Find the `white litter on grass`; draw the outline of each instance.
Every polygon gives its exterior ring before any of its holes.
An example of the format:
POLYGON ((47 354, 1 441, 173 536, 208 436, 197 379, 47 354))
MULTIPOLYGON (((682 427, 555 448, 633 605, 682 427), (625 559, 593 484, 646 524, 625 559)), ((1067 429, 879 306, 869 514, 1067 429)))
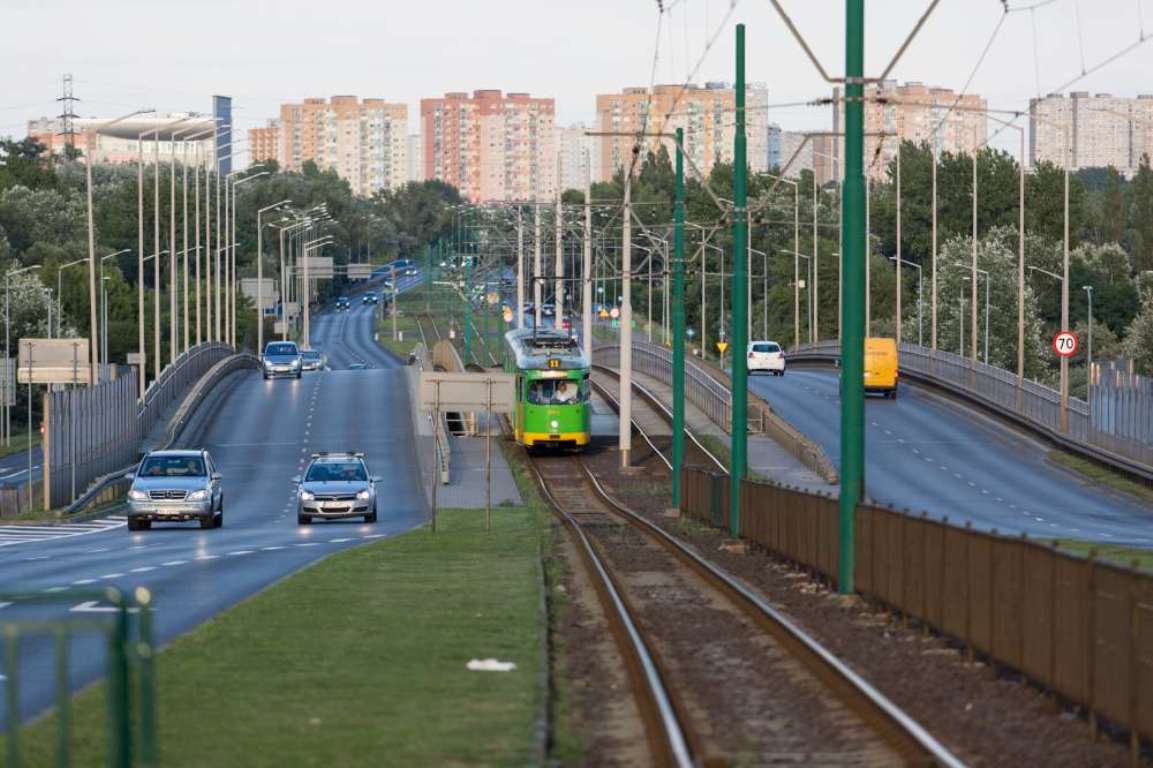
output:
POLYGON ((490 659, 473 659, 468 662, 466 666, 470 671, 484 671, 505 672, 514 671, 518 666, 512 662, 500 661, 496 659, 488 658, 490 659))

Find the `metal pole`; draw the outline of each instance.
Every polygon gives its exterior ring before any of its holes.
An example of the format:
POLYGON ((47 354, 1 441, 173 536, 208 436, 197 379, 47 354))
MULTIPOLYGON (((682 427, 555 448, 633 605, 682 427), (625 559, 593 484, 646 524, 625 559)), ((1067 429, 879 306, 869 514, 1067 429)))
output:
MULTIPOLYGON (((632 361, 631 250, 632 217, 631 198, 631 182, 632 168, 626 164, 624 177, 622 239, 622 285, 620 319, 620 351, 619 355, 620 373, 618 442, 620 457, 620 466, 623 470, 630 466, 631 441, 632 361)), ((640 149, 639 145, 633 145, 634 160, 640 149)))
POLYGON ((144 160, 142 133, 138 140, 138 170, 137 174, 138 194, 138 267, 137 279, 138 285, 137 293, 138 303, 137 323, 138 327, 138 352, 141 356, 138 366, 138 396, 143 398, 146 382, 146 347, 144 326, 145 304, 144 274, 145 256, 144 238, 143 169, 144 160))
POLYGON ((732 314, 733 352, 731 356, 732 403, 729 524, 732 537, 740 534, 740 517, 742 486, 747 464, 747 322, 748 309, 747 300, 748 263, 747 256, 748 230, 745 89, 745 24, 737 24, 736 29, 736 70, 735 97, 736 127, 734 141, 734 161, 733 194, 734 206, 733 241, 732 314))
POLYGON ((842 272, 844 283, 842 324, 844 337, 841 352, 841 486, 839 502, 839 548, 838 588, 841 593, 854 593, 855 547, 855 510, 863 494, 865 452, 863 382, 865 325, 864 278, 864 247, 866 232, 864 224, 865 188, 863 173, 864 115, 863 96, 864 0, 846 0, 846 30, 845 175, 842 199, 842 225, 844 229, 844 246, 842 250, 842 272))
POLYGON ((160 263, 161 250, 160 245, 160 184, 159 134, 157 134, 153 147, 154 185, 154 247, 153 252, 157 254, 153 266, 154 282, 153 333, 154 355, 153 362, 154 380, 158 379, 161 373, 162 363, 160 328, 160 300, 161 296, 160 263))
POLYGON ((221 318, 221 262, 223 215, 221 195, 221 189, 224 178, 220 169, 220 158, 215 156, 216 176, 216 229, 212 286, 208 303, 214 305, 212 311, 213 333, 213 341, 223 341, 221 318))
POLYGON ((591 237, 591 180, 586 177, 584 208, 584 221, 582 251, 583 258, 582 275, 582 344, 585 358, 591 364, 592 360, 593 284, 592 248, 591 237))
POLYGON ((1020 133, 1019 178, 1018 275, 1018 322, 1017 345, 1017 385, 1019 390, 1023 387, 1024 379, 1025 347, 1024 337, 1025 329, 1025 189, 1025 131, 1021 128, 1020 133))
POLYGON ((517 212, 517 257, 516 280, 516 297, 517 304, 515 309, 516 327, 521 330, 524 326, 524 307, 525 297, 524 274, 524 236, 522 216, 522 206, 518 203, 516 208, 517 212))
POLYGON ((932 189, 931 238, 932 243, 931 258, 932 271, 931 278, 931 297, 930 304, 931 326, 931 348, 934 353, 937 349, 937 299, 938 293, 937 272, 938 238, 937 163, 938 141, 934 135, 932 159, 931 185, 932 189))
POLYGON ((985 306, 983 354, 983 362, 988 365, 989 339, 989 320, 991 275, 986 270, 985 275, 986 288, 985 293, 985 306))
POLYGON ((178 283, 177 270, 176 199, 176 164, 175 133, 170 133, 170 186, 169 217, 170 221, 169 242, 170 268, 169 275, 169 328, 170 362, 174 363, 178 355, 177 283, 178 283))
POLYGON ((541 280, 542 272, 541 234, 540 205, 539 201, 534 201, 534 262, 532 279, 534 302, 534 327, 540 328, 542 316, 542 293, 543 285, 541 280))
POLYGON ((811 314, 810 337, 810 343, 814 344, 819 341, 819 295, 817 291, 817 274, 819 233, 818 226, 818 213, 819 203, 816 176, 814 171, 813 176, 813 253, 810 268, 812 273, 811 278, 811 290, 812 300, 810 310, 811 314))
POLYGON ((554 318, 554 325, 559 329, 564 317, 564 274, 565 276, 563 253, 563 211, 560 191, 558 186, 556 204, 555 241, 555 256, 554 307, 555 311, 554 318))
MULTIPOLYGON (((95 234, 92 172, 93 158, 90 154, 86 159, 85 165, 86 173, 86 206, 89 274, 90 322, 91 335, 90 344, 92 355, 90 374, 90 384, 94 386, 99 382, 99 367, 100 357, 97 339, 98 324, 97 323, 96 290, 97 258, 95 250, 95 234)), ((87 135, 89 149, 95 146, 95 132, 90 130, 87 135)), ((28 479, 31 485, 31 474, 28 479)))
POLYGON ((194 171, 195 237, 195 295, 195 345, 199 346, 202 342, 202 310, 201 303, 202 299, 201 286, 202 275, 201 266, 201 259, 203 255, 201 237, 201 207, 200 192, 201 152, 202 142, 198 142, 196 149, 197 156, 194 171))
MULTIPOLYGON (((1070 143, 1070 121, 1066 121, 1065 132, 1063 229, 1063 277, 1061 285, 1061 331, 1069 329, 1069 289, 1070 253, 1070 224, 1069 201, 1070 177, 1069 171, 1071 150, 1070 143)), ((1060 356, 1060 432, 1065 435, 1068 431, 1068 401, 1069 397, 1068 356, 1060 356)))
POLYGON ((263 228, 261 220, 261 209, 257 210, 257 251, 256 255, 257 271, 256 304, 257 343, 256 350, 257 354, 261 354, 264 348, 263 337, 264 320, 263 297, 263 242, 262 238, 263 228))
POLYGON ((183 199, 182 208, 183 262, 182 285, 182 309, 183 351, 187 352, 190 345, 189 310, 189 293, 188 286, 190 273, 188 259, 189 250, 188 229, 188 164, 187 159, 188 141, 184 140, 182 150, 183 154, 182 165, 182 193, 183 199))
POLYGON ((864 288, 865 292, 864 325, 866 337, 871 335, 871 237, 871 212, 870 208, 871 194, 871 178, 866 178, 865 183, 865 193, 864 208, 865 224, 864 247, 864 288))
POLYGON ((973 363, 977 362, 978 350, 978 288, 977 284, 978 258, 978 172, 976 140, 974 141, 974 148, 972 156, 972 263, 970 307, 970 316, 971 326, 970 341, 971 345, 970 358, 973 363))
MULTIPOLYGON (((303 312, 302 316, 303 320, 302 337, 305 349, 310 349, 310 295, 311 293, 309 279, 309 260, 308 249, 306 245, 301 251, 303 264, 303 294, 300 299, 303 307, 303 312)), ((394 276, 394 285, 399 278, 394 276)), ((435 509, 434 511, 434 531, 435 529, 435 509)), ((438 401, 439 399, 439 385, 438 387, 438 401)))
POLYGON ((799 184, 794 184, 794 247, 793 251, 794 259, 794 348, 800 347, 800 331, 799 327, 800 309, 799 265, 800 261, 799 246, 799 184))
POLYGON ((685 345, 684 278, 684 240, 685 194, 683 162, 683 128, 676 128, 675 184, 674 225, 674 254, 672 266, 673 277, 672 296, 673 346, 673 383, 672 506, 679 509, 682 491, 682 467, 684 460, 684 397, 685 345))
MULTIPOLYGON (((278 278, 279 282, 280 304, 281 311, 280 314, 282 341, 287 340, 287 307, 285 261, 285 228, 281 228, 279 232, 279 269, 278 278)), ((262 353, 264 348, 260 348, 257 353, 262 353)))
POLYGON ((485 465, 486 489, 485 493, 486 505, 486 531, 491 531, 491 495, 492 475, 491 452, 491 426, 492 404, 492 378, 487 378, 486 383, 487 387, 486 400, 485 445, 485 465))
POLYGON ((1087 346, 1087 399, 1092 407, 1092 400, 1091 396, 1093 383, 1093 286, 1082 286, 1087 293, 1088 305, 1088 323, 1087 346))
POLYGON ((899 139, 896 155, 896 299, 895 303, 896 311, 896 324, 895 335, 896 343, 899 349, 902 339, 902 254, 902 229, 901 166, 902 143, 899 139))

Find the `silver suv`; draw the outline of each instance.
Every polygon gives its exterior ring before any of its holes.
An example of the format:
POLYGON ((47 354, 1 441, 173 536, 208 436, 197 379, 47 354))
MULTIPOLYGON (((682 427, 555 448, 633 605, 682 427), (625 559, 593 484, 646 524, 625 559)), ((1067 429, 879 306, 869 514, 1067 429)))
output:
POLYGON ((153 521, 199 521, 201 529, 223 526, 223 494, 220 475, 208 452, 203 450, 165 450, 150 452, 145 456, 135 471, 125 476, 133 482, 128 493, 127 527, 131 531, 145 530, 150 528, 153 521))
POLYGON ((366 523, 377 522, 377 505, 375 485, 379 478, 369 475, 363 453, 343 452, 312 453, 312 460, 303 477, 293 478, 298 484, 298 524, 303 525, 311 524, 313 518, 326 518, 333 519, 363 516, 366 523))

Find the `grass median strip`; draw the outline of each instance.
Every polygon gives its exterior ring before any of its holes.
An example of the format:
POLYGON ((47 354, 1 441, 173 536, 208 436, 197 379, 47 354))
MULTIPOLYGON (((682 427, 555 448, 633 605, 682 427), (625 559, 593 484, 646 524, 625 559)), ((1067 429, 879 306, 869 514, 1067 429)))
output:
MULTIPOLYGON (((539 527, 533 511, 523 508, 496 508, 492 533, 485 533, 483 511, 442 510, 437 534, 423 529, 343 552, 283 581, 175 641, 158 659, 159 733, 163 766, 406 765, 522 765, 534 762, 534 733, 541 700, 541 588, 538 570, 539 527), (517 664, 513 672, 468 671, 469 660, 491 658, 517 664)), ((78 695, 73 706, 75 765, 103 764, 105 690, 99 685, 78 695)), ((54 765, 55 721, 51 716, 25 730, 22 742, 34 751, 30 765, 54 765)), ((180 610, 159 602, 158 610, 180 610)))

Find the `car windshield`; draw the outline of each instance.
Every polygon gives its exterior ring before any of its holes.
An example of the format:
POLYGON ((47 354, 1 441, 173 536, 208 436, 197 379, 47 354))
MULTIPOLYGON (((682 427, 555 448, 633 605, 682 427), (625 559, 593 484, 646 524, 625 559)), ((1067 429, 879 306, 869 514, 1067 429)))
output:
POLYGON ((290 356, 294 356, 298 353, 297 348, 294 344, 270 344, 266 349, 266 354, 269 355, 290 356))
POLYGON ((204 477, 206 473, 204 461, 200 456, 190 455, 188 456, 151 456, 142 463, 139 473, 140 477, 204 477))
POLYGON ((367 474, 363 462, 357 461, 325 461, 312 463, 305 478, 305 482, 344 482, 367 481, 367 474))
POLYGON ((301 353, 303 358, 311 360, 319 360, 321 356, 319 351, 305 351, 301 353))
POLYGON ((580 381, 564 379, 541 379, 530 382, 528 392, 528 401, 533 404, 544 405, 563 405, 586 402, 588 398, 588 384, 587 380, 580 381))

